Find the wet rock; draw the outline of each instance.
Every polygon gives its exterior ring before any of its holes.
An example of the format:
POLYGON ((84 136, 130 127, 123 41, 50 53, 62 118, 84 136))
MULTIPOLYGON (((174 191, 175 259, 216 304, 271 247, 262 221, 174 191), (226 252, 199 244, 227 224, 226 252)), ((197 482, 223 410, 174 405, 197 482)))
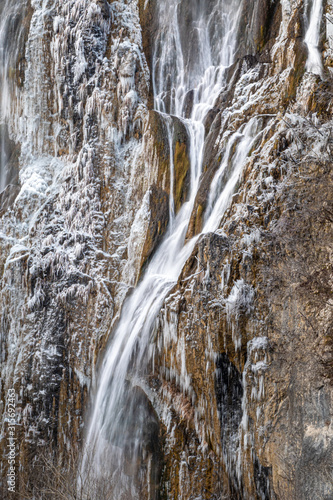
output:
POLYGON ((186 200, 189 192, 190 178, 190 161, 189 157, 190 151, 190 144, 187 130, 183 123, 178 119, 174 118, 173 121, 173 140, 174 160, 173 158, 175 175, 174 184, 174 193, 175 211, 177 213, 182 205, 186 200))
POLYGON ((0 212, 1 214, 10 208, 14 203, 17 196, 20 191, 20 187, 10 184, 6 186, 6 187, 0 194, 0 212))
POLYGON ((189 91, 188 91, 185 97, 184 110, 184 114, 186 118, 190 118, 193 108, 193 103, 194 93, 193 89, 189 91))
POLYGON ((160 242, 167 229, 169 218, 169 197, 166 192, 154 185, 151 187, 149 207, 150 209, 150 219, 146 235, 146 238, 142 252, 141 269, 146 265, 150 257, 160 242))

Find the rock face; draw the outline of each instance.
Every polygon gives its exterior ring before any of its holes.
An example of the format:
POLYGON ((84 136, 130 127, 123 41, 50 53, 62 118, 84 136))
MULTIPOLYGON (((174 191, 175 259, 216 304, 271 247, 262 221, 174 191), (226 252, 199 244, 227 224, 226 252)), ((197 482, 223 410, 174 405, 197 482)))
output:
MULTIPOLYGON (((99 483, 91 498, 158 499, 265 499, 328 500, 333 497, 333 464, 332 194, 333 0, 323 1, 318 31, 318 49, 304 43, 317 0, 252 0, 238 3, 237 44, 232 64, 225 70, 225 80, 203 121, 202 171, 184 239, 194 246, 155 316, 140 379, 128 378, 131 428, 140 427, 142 453, 133 468, 130 449, 125 477, 136 476, 136 494, 124 491, 115 498, 116 486, 99 483), (308 53, 317 49, 323 68, 317 72, 308 67, 308 53), (224 204, 216 205, 234 177, 234 183, 224 204)), ((165 71, 164 113, 156 111, 158 40, 168 40, 160 10, 163 1, 33 0, 27 4, 16 0, 1 22, 16 48, 2 62, 0 89, 7 97, 6 110, 2 99, 1 152, 5 151, 6 174, 0 200, 0 241, 1 451, 4 458, 8 441, 8 389, 16 389, 16 494, 7 491, 8 460, 1 460, 1 498, 62 498, 64 480, 68 498, 74 498, 76 473, 81 468, 75 456, 84 448, 84 438, 99 383, 98 370, 118 324, 125 299, 144 278, 146 270, 167 236, 171 222, 191 200, 193 151, 187 122, 196 104, 195 81, 191 81, 183 104, 185 118, 174 117, 173 65, 165 71), (73 467, 72 481, 63 473, 52 483, 55 470, 73 467), (9 25, 15 11, 18 25, 9 25)), ((210 16, 220 1, 182 0, 177 7, 181 47, 189 76, 202 55, 195 53, 198 13, 209 26, 207 33, 213 48, 225 24, 210 16)))

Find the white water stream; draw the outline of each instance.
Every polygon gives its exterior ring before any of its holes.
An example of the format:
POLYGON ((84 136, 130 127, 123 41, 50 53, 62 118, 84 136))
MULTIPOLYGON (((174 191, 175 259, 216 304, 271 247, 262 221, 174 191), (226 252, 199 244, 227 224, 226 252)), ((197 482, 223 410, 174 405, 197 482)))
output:
POLYGON ((13 112, 12 105, 12 98, 15 91, 18 67, 18 59, 23 46, 24 28, 22 20, 24 15, 25 8, 20 1, 5 0, 0 3, 0 192, 6 187, 8 176, 7 166, 8 160, 8 145, 6 144, 8 136, 8 122, 13 112))
MULTIPOLYGON (((190 27, 184 38, 183 18, 186 13, 180 11, 186 3, 179 0, 161 0, 159 4, 160 28, 156 41, 153 62, 153 80, 155 100, 155 110, 161 113, 168 128, 170 148, 172 154, 173 116, 180 118, 187 129, 190 143, 191 182, 189 197, 176 215, 172 196, 170 196, 170 219, 168 231, 132 295, 125 301, 119 322, 111 336, 100 371, 97 392, 94 397, 92 414, 88 423, 85 451, 83 459, 83 478, 92 467, 98 477, 107 463, 107 472, 113 483, 113 498, 122 499, 141 498, 132 479, 139 474, 138 467, 139 457, 144 457, 147 452, 147 426, 153 429, 155 422, 148 415, 137 392, 134 381, 144 376, 147 363, 147 353, 155 320, 168 293, 175 284, 183 266, 192 251, 198 236, 185 244, 185 238, 200 181, 205 136, 204 119, 214 104, 225 83, 225 69, 233 63, 237 40, 238 22, 242 4, 239 0, 218 0, 207 7, 208 2, 197 0, 190 7, 190 27), (191 91, 192 109, 188 113, 189 91, 191 91)), ((256 120, 251 120, 245 127, 231 136, 226 152, 211 187, 208 208, 203 232, 213 231, 217 229, 233 193, 256 133, 256 120), (227 168, 228 172, 227 182, 220 182, 227 168)), ((171 186, 175 178, 171 161, 171 186)))
POLYGON ((310 14, 309 23, 305 38, 305 42, 308 48, 308 57, 306 65, 307 72, 308 71, 318 75, 322 76, 323 72, 323 67, 321 53, 319 49, 320 37, 320 28, 322 19, 323 11, 323 0, 313 0, 310 14))

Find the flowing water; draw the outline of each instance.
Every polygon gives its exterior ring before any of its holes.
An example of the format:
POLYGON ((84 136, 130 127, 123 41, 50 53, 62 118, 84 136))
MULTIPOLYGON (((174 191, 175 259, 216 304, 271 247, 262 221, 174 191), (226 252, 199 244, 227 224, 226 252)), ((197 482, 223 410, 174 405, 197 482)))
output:
POLYGON ((308 48, 308 57, 306 65, 307 72, 308 71, 318 75, 322 76, 323 72, 323 66, 322 62, 321 53, 319 49, 320 39, 320 30, 323 12, 323 0, 313 0, 311 8, 308 27, 305 38, 305 42, 308 48))
POLYGON ((8 123, 13 112, 12 101, 16 91, 17 83, 20 77, 19 70, 20 57, 23 45, 24 37, 24 25, 23 20, 25 11, 25 7, 21 1, 14 2, 10 0, 0 1, 0 192, 4 189, 9 180, 10 174, 8 170, 8 163, 11 151, 10 150, 8 127, 8 123))
MULTIPOLYGON (((82 472, 86 479, 91 467, 96 475, 102 475, 106 465, 107 475, 112 478, 112 498, 122 499, 141 498, 137 485, 148 484, 146 491, 149 498, 154 498, 153 484, 159 472, 153 471, 154 454, 158 453, 154 446, 158 425, 158 418, 148 407, 139 383, 145 377, 148 360, 148 349, 155 321, 167 294, 175 284, 186 260, 190 255, 199 235, 185 244, 185 239, 199 184, 202 166, 205 134, 204 120, 225 84, 225 71, 233 62, 236 49, 238 20, 242 3, 238 0, 208 2, 201 0, 186 2, 178 0, 160 0, 159 5, 159 29, 154 48, 153 69, 153 80, 156 111, 164 118, 168 130, 171 158, 174 116, 181 120, 186 127, 190 143, 191 182, 188 198, 176 215, 173 196, 170 196, 170 219, 168 231, 132 295, 125 301, 119 322, 111 336, 100 371, 97 390, 93 402, 93 409, 88 426, 82 472), (147 461, 146 472, 138 467, 143 460, 147 461)), ((245 160, 253 143, 257 127, 256 120, 251 120, 247 125, 231 136, 224 157, 212 183, 203 233, 216 230, 235 190, 245 160)), ((170 168, 171 192, 175 177, 171 160, 170 168)))

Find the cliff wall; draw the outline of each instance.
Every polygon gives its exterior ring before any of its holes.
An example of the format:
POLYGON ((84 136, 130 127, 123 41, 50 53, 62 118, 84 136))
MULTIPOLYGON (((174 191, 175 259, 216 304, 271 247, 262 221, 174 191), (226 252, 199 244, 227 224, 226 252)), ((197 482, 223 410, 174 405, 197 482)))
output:
MULTIPOLYGON (((185 240, 199 236, 176 281, 166 296, 153 326, 147 363, 139 380, 132 382, 151 418, 147 419, 148 455, 140 458, 140 468, 146 472, 152 456, 156 472, 147 474, 139 498, 193 499, 326 499, 333 498, 332 347, 332 190, 333 2, 324 0, 319 32, 322 67, 309 66, 309 46, 305 42, 314 4, 302 0, 254 1, 241 3, 236 54, 219 95, 205 119, 202 171, 185 240), (211 185, 214 178, 223 189, 238 171, 225 205, 212 213, 211 185), (246 129, 253 139, 243 159, 237 149, 246 129), (213 230, 204 230, 211 213, 215 218, 213 230), (223 172, 218 173, 227 150, 229 155, 223 172), (158 430, 148 429, 153 419, 158 430)), ((26 498, 57 498, 57 493, 43 493, 39 475, 52 472, 51 466, 40 465, 40 456, 53 457, 59 471, 80 451, 98 383, 98 368, 118 322, 124 301, 139 283, 169 228, 171 197, 177 214, 190 196, 191 143, 184 121, 174 118, 171 139, 167 125, 154 104, 153 74, 156 42, 162 26, 156 1, 31 0, 28 5, 18 2, 20 33, 3 22, 18 48, 1 83, 9 104, 5 116, 6 156, 11 158, 6 186, 0 196, 0 309, 2 451, 7 446, 5 398, 10 387, 16 390, 17 433, 16 492, 26 498)), ((185 39, 180 42, 189 65, 195 60, 189 43, 195 9, 203 8, 200 2, 182 2, 178 15, 185 39)), ((2 498, 10 498, 5 477, 7 464, 2 460, 2 498)), ((219 2, 206 2, 208 10, 219 2)))

